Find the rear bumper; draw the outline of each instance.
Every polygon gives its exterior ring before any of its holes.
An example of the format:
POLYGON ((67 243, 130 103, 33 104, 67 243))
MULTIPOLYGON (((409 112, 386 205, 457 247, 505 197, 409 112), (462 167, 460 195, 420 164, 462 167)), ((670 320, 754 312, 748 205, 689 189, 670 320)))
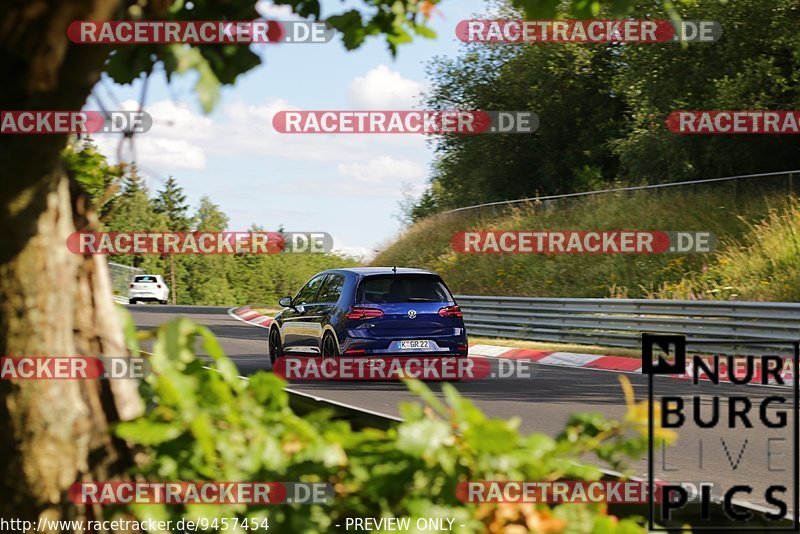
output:
POLYGON ((155 301, 166 300, 165 294, 148 291, 139 291, 135 292, 131 292, 127 295, 129 300, 155 301))
POLYGON ((345 356, 417 356, 467 357, 468 351, 468 340, 464 329, 453 329, 461 332, 454 335, 444 336, 418 335, 412 336, 400 334, 395 336, 383 336, 379 337, 371 335, 365 329, 349 330, 344 341, 340 340, 340 346, 341 354, 345 356), (399 345, 400 341, 410 339, 427 340, 431 343, 429 349, 400 349, 399 345))

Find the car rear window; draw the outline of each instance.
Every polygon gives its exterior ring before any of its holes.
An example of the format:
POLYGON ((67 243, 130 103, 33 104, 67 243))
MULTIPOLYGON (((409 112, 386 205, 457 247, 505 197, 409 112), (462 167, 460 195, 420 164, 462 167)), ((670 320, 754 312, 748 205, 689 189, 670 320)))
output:
POLYGON ((417 275, 400 274, 396 275, 382 275, 365 277, 360 283, 357 294, 357 303, 389 303, 412 302, 452 302, 452 297, 447 289, 438 277, 431 275, 417 275))
POLYGON ((157 282, 157 280, 155 276, 137 276, 134 278, 134 282, 139 283, 153 283, 157 282))

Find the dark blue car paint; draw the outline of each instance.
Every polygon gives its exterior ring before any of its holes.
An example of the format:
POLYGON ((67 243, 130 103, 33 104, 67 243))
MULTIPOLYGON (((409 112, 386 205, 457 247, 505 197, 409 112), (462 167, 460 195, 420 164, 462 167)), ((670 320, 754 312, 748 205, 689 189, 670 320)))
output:
POLYGON ((335 302, 299 302, 302 290, 294 297, 292 304, 298 309, 284 308, 275 318, 272 328, 279 330, 283 354, 322 354, 322 342, 325 335, 333 336, 340 355, 351 356, 422 355, 467 356, 468 341, 462 317, 442 317, 438 311, 444 307, 457 305, 448 289, 446 300, 431 302, 424 301, 392 303, 357 303, 356 289, 364 279, 374 276, 398 276, 409 275, 433 277, 446 288, 446 284, 435 273, 419 269, 397 268, 368 267, 364 268, 332 269, 318 274, 311 278, 304 288, 319 276, 325 276, 315 294, 314 301, 331 276, 342 276, 344 280, 339 299, 335 302), (356 306, 379 309, 385 314, 381 317, 356 320, 347 318, 348 313, 356 306), (429 340, 431 347, 427 349, 402 350, 397 347, 400 340, 429 340))

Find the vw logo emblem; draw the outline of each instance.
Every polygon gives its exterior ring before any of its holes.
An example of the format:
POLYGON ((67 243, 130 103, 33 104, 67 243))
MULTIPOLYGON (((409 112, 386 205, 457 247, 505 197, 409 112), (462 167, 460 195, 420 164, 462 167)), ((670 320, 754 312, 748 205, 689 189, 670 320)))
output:
POLYGON ((415 310, 409 310, 407 314, 408 316, 408 318, 413 319, 416 317, 417 313, 415 310))

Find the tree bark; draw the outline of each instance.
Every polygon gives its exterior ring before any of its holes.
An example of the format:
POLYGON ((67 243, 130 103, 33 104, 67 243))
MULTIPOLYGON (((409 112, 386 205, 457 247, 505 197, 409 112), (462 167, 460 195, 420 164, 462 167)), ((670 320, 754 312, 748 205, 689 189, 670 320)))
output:
MULTIPOLYGON (((106 262, 101 256, 87 257, 72 255, 65 246, 66 236, 77 230, 97 230, 97 219, 90 209, 88 198, 74 184, 61 166, 60 153, 68 139, 63 135, 1 135, 0 140, 0 232, 0 356, 125 355, 120 321, 114 308, 106 262)), ((1 380, 0 385, 0 470, 0 517, 25 519, 98 517, 103 511, 72 506, 65 493, 73 482, 116 479, 131 464, 126 446, 108 433, 110 423, 135 417, 142 409, 135 381, 29 380, 1 380)), ((94 45, 72 45, 66 37, 66 26, 75 19, 102 20, 113 18, 120 3, 116 0, 30 0, 5 3, 0 9, 0 68, 5 83, 0 84, 0 109, 80 110, 98 79, 109 49, 94 45)))

